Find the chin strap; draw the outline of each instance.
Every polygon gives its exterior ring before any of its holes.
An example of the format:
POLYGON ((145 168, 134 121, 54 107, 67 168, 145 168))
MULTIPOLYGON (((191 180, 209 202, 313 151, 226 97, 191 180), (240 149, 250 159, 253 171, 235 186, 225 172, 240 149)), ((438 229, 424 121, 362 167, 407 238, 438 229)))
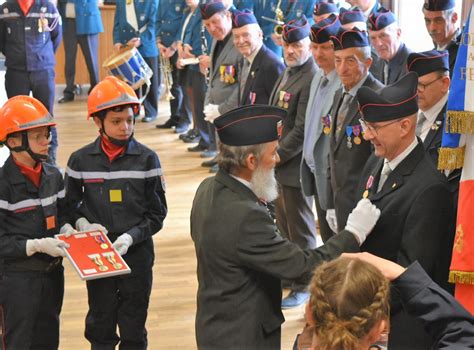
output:
MULTIPOLYGON (((7 146, 11 151, 16 152, 21 152, 26 151, 30 156, 36 163, 43 162, 47 160, 48 160, 49 155, 46 155, 35 153, 32 151, 29 144, 27 131, 22 131, 21 134, 22 138, 22 142, 21 146, 13 147, 11 148, 7 146)), ((48 131, 50 130, 49 128, 48 131)))
MULTIPOLYGON (((120 140, 112 137, 107 134, 105 130, 104 119, 105 118, 99 118, 101 122, 101 127, 99 131, 100 135, 105 135, 110 141, 112 143, 115 145, 120 146, 120 147, 123 146, 129 145, 128 144, 133 137, 134 135, 133 131, 132 133, 128 139, 124 140, 120 140)), ((135 118, 133 118, 133 122, 135 125, 135 118)))

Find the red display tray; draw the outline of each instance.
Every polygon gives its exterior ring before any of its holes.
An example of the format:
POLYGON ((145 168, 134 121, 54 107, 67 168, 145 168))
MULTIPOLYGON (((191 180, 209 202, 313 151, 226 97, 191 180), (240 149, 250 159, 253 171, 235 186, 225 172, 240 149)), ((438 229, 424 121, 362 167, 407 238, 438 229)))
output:
POLYGON ((82 280, 89 280, 114 276, 131 273, 131 270, 124 260, 113 247, 106 234, 100 231, 85 231, 78 232, 67 237, 63 234, 56 235, 56 238, 64 241, 69 244, 69 248, 65 249, 68 258, 82 280))

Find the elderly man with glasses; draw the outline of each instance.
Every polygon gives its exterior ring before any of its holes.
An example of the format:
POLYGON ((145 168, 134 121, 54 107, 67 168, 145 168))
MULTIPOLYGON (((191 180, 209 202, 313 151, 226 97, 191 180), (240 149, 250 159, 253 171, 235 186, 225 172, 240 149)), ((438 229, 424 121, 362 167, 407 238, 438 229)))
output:
MULTIPOLYGON (((368 160, 362 172, 361 182, 356 192, 357 198, 369 198, 382 212, 381 216, 370 236, 361 247, 361 251, 366 251, 393 261, 403 266, 407 266, 417 260, 436 282, 440 282, 438 271, 442 270, 445 239, 447 234, 451 209, 450 193, 445 175, 437 171, 415 132, 418 112, 418 76, 411 71, 397 82, 378 91, 362 86, 356 94, 362 116, 360 120, 364 139, 371 142, 374 148, 374 153, 368 160)), ((402 310, 400 300, 397 295, 393 295, 391 306, 390 334, 388 348, 393 349, 431 349, 433 341, 425 331, 421 323, 409 316, 402 310)), ((447 279, 447 274, 442 278, 447 279)))

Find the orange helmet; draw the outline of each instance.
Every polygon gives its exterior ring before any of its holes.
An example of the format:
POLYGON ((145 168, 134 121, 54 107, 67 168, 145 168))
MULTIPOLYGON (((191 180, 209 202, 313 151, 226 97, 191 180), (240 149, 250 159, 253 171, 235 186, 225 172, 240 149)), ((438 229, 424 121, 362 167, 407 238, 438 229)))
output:
POLYGON ((40 127, 56 125, 51 115, 43 104, 33 97, 23 95, 19 95, 9 99, 0 110, 0 142, 5 142, 8 135, 18 132, 40 127))
POLYGON ((100 111, 108 109, 116 106, 125 105, 134 105, 138 108, 140 106, 140 102, 132 88, 125 82, 113 76, 108 76, 97 84, 92 90, 88 99, 88 113, 87 118, 90 118, 94 114, 100 111))

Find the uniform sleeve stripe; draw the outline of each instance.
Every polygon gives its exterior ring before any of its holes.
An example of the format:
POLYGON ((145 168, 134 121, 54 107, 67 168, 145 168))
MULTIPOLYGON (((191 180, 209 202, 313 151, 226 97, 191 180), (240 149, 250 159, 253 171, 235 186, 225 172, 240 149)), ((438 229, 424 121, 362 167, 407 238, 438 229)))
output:
POLYGON ((103 172, 99 172, 75 171, 68 167, 66 171, 67 175, 72 178, 85 180, 96 179, 114 180, 119 179, 143 179, 155 177, 162 175, 162 168, 157 168, 146 171, 121 171, 103 172))
POLYGON ((39 199, 30 199, 17 202, 13 204, 8 202, 4 200, 0 200, 0 209, 2 209, 10 211, 14 211, 26 208, 37 206, 41 206, 46 207, 55 204, 58 198, 65 198, 65 191, 64 189, 56 194, 47 198, 39 199))
POLYGON ((13 13, 0 14, 0 19, 11 18, 20 17, 20 14, 15 12, 11 12, 13 13))
POLYGON ((38 18, 57 18, 60 16, 59 13, 28 13, 27 17, 38 18))

